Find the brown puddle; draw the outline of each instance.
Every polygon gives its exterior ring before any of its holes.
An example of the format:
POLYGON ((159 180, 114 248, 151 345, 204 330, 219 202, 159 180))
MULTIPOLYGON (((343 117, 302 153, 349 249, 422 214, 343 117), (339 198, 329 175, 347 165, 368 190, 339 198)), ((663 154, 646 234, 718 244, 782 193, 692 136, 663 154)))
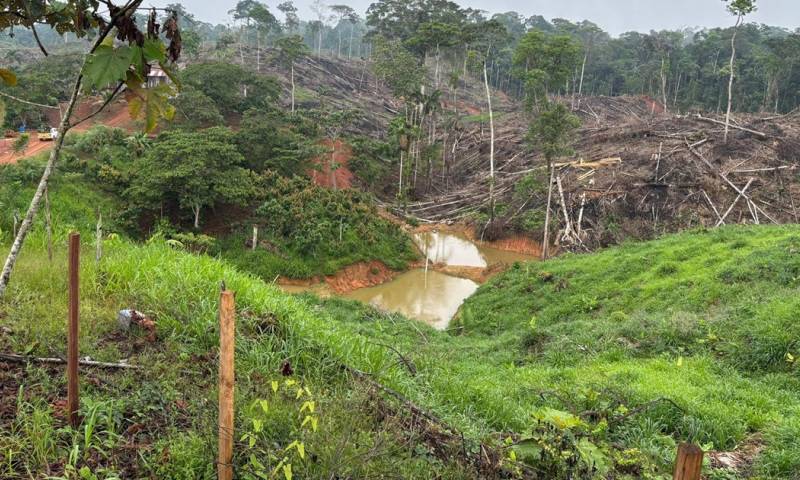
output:
POLYGON ((326 283, 307 286, 283 286, 290 293, 311 292, 323 296, 334 294, 373 305, 385 311, 397 312, 427 323, 437 329, 446 329, 464 300, 476 291, 480 283, 487 280, 489 276, 502 270, 503 266, 519 261, 536 261, 535 256, 493 248, 484 243, 473 242, 464 233, 448 231, 431 230, 414 233, 413 238, 425 258, 409 271, 397 274, 378 267, 371 263, 349 267, 335 276, 326 278, 326 283))

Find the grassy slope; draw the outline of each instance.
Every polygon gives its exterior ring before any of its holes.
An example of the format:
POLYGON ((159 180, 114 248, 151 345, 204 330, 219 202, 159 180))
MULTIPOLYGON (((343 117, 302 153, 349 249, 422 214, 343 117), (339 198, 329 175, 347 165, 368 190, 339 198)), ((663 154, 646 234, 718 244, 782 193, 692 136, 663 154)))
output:
MULTIPOLYGON (((202 369, 213 356, 217 284, 222 279, 236 292, 240 312, 237 374, 244 403, 265 393, 265 385, 287 358, 305 381, 329 393, 326 432, 336 438, 348 422, 348 384, 338 367, 341 362, 370 373, 465 431, 474 440, 499 431, 527 432, 534 409, 547 405, 575 412, 615 407, 620 402, 630 408, 664 396, 677 402, 681 410, 661 402, 632 416, 606 433, 610 440, 643 451, 668 472, 676 439, 690 438, 718 449, 732 449, 755 432, 763 432, 767 447, 757 461, 756 471, 765 478, 794 478, 800 470, 800 452, 794 441, 800 431, 797 373, 784 358, 787 352, 795 354, 799 326, 793 320, 800 261, 793 257, 800 246, 800 229, 793 227, 727 228, 707 233, 687 233, 644 244, 628 245, 592 255, 567 257, 540 264, 523 265, 487 283, 463 306, 463 333, 456 337, 352 302, 288 297, 271 287, 216 260, 178 253, 159 243, 136 248, 120 241, 106 245, 108 255, 96 275, 89 261, 84 274, 85 316, 90 328, 84 330, 83 351, 96 358, 114 360, 130 353, 126 340, 111 342, 116 308, 129 304, 157 315, 162 343, 144 348, 133 360, 149 365, 145 380, 160 394, 194 397, 193 409, 168 426, 167 441, 207 437, 214 428, 198 420, 207 407, 196 399, 213 397, 213 374, 184 377, 177 368, 202 369), (391 345, 413 361, 419 374, 412 377, 384 345, 391 345), (192 435, 180 432, 190 423, 192 435)), ((32 345, 34 353, 55 354, 62 347, 63 284, 54 284, 40 252, 30 251, 24 258, 9 297, 0 307, 8 315, 0 321, 15 331, 4 347, 18 351, 32 345)), ((431 469, 453 472, 447 467, 400 455, 402 467, 429 474, 431 469)), ((121 395, 141 380, 133 376, 109 389, 88 390, 103 398, 121 395)), ((336 457, 324 435, 306 440, 326 458, 336 457)), ((375 441, 376 427, 367 424, 360 433, 368 436, 362 446, 375 441)), ((124 399, 143 409, 151 401, 124 399)), ((205 444, 205 455, 214 448, 205 444)))
POLYGON ((365 334, 406 352, 417 363, 419 396, 455 423, 481 431, 525 430, 531 423, 531 412, 542 404, 579 413, 623 404, 629 409, 663 397, 674 400, 683 411, 662 402, 636 415, 608 433, 609 439, 645 452, 668 472, 676 440, 691 439, 718 450, 732 450, 743 441, 752 441, 754 432, 762 432, 767 447, 756 461, 755 471, 766 478, 796 478, 800 473, 800 450, 794 440, 800 432, 800 402, 795 394, 800 387, 797 371, 786 359, 787 352, 798 357, 800 326, 797 321, 797 283, 800 279, 800 230, 796 227, 726 228, 709 232, 680 234, 649 243, 625 245, 592 255, 570 256, 543 263, 522 265, 490 281, 463 305, 461 316, 463 331, 460 336, 417 332, 407 324, 376 323, 372 311, 336 300, 325 302, 327 309, 365 334))
MULTIPOLYGON (((257 399, 268 399, 271 412, 263 419, 268 428, 262 433, 255 450, 261 462, 274 467, 280 459, 268 456, 297 438, 304 442, 312 461, 293 458, 294 472, 302 478, 326 478, 332 473, 351 478, 378 477, 400 473, 408 478, 469 478, 469 474, 430 455, 416 434, 397 427, 391 414, 380 412, 370 394, 341 371, 341 359, 364 371, 386 371, 385 380, 401 389, 405 380, 391 371, 392 360, 385 353, 337 327, 329 319, 282 292, 215 259, 176 252, 159 240, 138 248, 121 240, 108 240, 104 261, 96 267, 88 250, 82 266, 81 355, 114 362, 124 357, 146 368, 143 372, 84 370, 82 392, 86 417, 97 409, 98 426, 90 441, 82 431, 64 430, 52 403, 63 394, 63 370, 30 366, 16 377, 23 386, 15 422, 0 415, 0 442, 3 446, 2 478, 26 478, 26 469, 37 475, 61 474, 72 445, 77 445, 78 466, 88 466, 102 478, 110 472, 122 473, 123 479, 155 474, 157 478, 214 478, 216 375, 216 302, 221 279, 237 293, 237 432, 244 433, 251 423, 250 405, 257 399), (290 362, 298 380, 309 387, 318 406, 319 430, 314 432, 299 428, 301 398, 271 393, 271 380, 283 381, 280 372, 285 361, 290 362), (116 310, 129 305, 153 315, 158 324, 158 341, 150 344, 141 333, 119 334, 116 325, 116 310)), ((24 253, 7 296, 0 303, 0 324, 13 333, 0 335, 0 351, 29 352, 35 355, 54 356, 63 355, 65 306, 65 252, 60 248, 52 266, 35 246, 24 253)), ((252 470, 248 448, 239 444, 235 461, 241 476, 252 470)), ((15 403, 16 389, 10 398, 15 403)))

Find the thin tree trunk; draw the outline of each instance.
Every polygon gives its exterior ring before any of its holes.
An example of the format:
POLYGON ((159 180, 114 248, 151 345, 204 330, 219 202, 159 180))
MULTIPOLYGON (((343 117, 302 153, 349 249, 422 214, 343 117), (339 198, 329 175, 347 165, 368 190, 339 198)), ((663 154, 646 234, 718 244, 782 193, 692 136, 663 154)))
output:
POLYGON ((195 229, 199 229, 199 223, 201 207, 198 205, 196 205, 192 207, 192 209, 194 213, 194 227, 195 229))
POLYGON ((735 45, 735 41, 739 26, 742 20, 742 15, 739 15, 731 38, 731 47, 732 49, 729 67, 730 68, 730 72, 728 88, 728 99, 724 135, 724 142, 727 143, 728 139, 731 112, 732 108, 732 100, 734 76, 734 66, 736 50, 735 45))
POLYGON ((549 255, 549 232, 550 214, 552 198, 552 194, 554 179, 554 167, 551 163, 550 168, 550 175, 549 179, 547 203, 544 229, 542 245, 542 260, 546 260, 549 255))
POLYGON ((348 56, 348 60, 352 59, 352 47, 353 41, 354 25, 355 24, 351 23, 350 35, 349 37, 348 56))
POLYGON ((484 62, 483 67, 485 89, 489 114, 490 138, 490 180, 489 191, 490 213, 490 222, 494 222, 494 206, 495 208, 494 189, 495 178, 494 171, 494 143, 495 137, 491 97, 488 80, 488 75, 485 60, 484 62))
POLYGON ((290 74, 291 82, 291 112, 294 113, 295 111, 295 92, 294 69, 294 61, 292 61, 291 66, 291 76, 290 74))
POLYGON ((666 63, 664 57, 662 57, 660 76, 661 78, 661 86, 662 100, 665 112, 668 113, 667 94, 666 90, 667 80, 665 70, 666 63))
POLYGON ((53 251, 52 228, 52 221, 50 205, 49 200, 48 188, 45 188, 44 198, 45 200, 45 213, 46 229, 47 243, 48 259, 51 263, 53 259, 53 251))
POLYGON ((399 177, 398 196, 397 194, 398 199, 403 199, 403 178, 404 156, 404 152, 401 148, 400 155, 399 173, 399 177))
MULTIPOLYGON (((582 64, 578 92, 578 96, 580 97, 582 94, 582 90, 584 81, 585 67, 587 62, 588 56, 588 50, 585 54, 582 64)), ((580 103, 580 99, 579 98, 579 103, 580 103)))
POLYGON ((103 249, 102 221, 102 214, 98 212, 98 219, 96 227, 96 249, 95 260, 99 263, 102 257, 103 249))
POLYGON ((260 72, 260 31, 256 29, 257 47, 257 72, 260 72))

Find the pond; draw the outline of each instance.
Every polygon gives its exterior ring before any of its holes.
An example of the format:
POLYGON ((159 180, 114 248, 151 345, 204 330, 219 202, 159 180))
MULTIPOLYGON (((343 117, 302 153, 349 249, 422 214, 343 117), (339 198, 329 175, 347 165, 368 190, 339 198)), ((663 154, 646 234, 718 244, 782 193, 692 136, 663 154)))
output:
MULTIPOLYGON (((479 285, 474 281, 445 274, 434 270, 432 264, 464 267, 485 268, 498 263, 510 264, 517 261, 527 261, 536 260, 533 256, 491 248, 483 244, 473 241, 458 233, 433 231, 414 234, 414 241, 429 263, 428 268, 418 268, 402 273, 390 281, 377 286, 358 289, 341 296, 373 305, 382 310, 401 313, 408 317, 425 322, 437 329, 446 329, 463 302, 476 291, 479 285)), ((308 287, 283 287, 291 292, 308 291, 319 294, 329 294, 329 290, 324 285, 308 287)))

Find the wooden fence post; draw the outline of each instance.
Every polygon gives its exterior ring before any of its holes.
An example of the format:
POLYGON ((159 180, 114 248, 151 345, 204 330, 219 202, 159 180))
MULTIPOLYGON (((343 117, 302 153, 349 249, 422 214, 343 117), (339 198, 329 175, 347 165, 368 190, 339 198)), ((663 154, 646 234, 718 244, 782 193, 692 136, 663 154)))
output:
POLYGON ((219 317, 220 329, 219 378, 219 437, 218 480, 232 480, 233 476, 232 457, 233 453, 234 417, 234 363, 235 307, 233 291, 223 290, 220 297, 219 317))
POLYGON ((703 452, 701 448, 696 445, 687 443, 681 443, 678 448, 673 480, 700 480, 703 460, 703 452))
POLYGON ((70 424, 74 429, 79 423, 78 413, 79 407, 78 359, 79 311, 79 279, 80 257, 80 233, 71 233, 69 239, 69 262, 68 279, 69 283, 68 294, 69 298, 68 319, 67 366, 67 410, 70 424))

